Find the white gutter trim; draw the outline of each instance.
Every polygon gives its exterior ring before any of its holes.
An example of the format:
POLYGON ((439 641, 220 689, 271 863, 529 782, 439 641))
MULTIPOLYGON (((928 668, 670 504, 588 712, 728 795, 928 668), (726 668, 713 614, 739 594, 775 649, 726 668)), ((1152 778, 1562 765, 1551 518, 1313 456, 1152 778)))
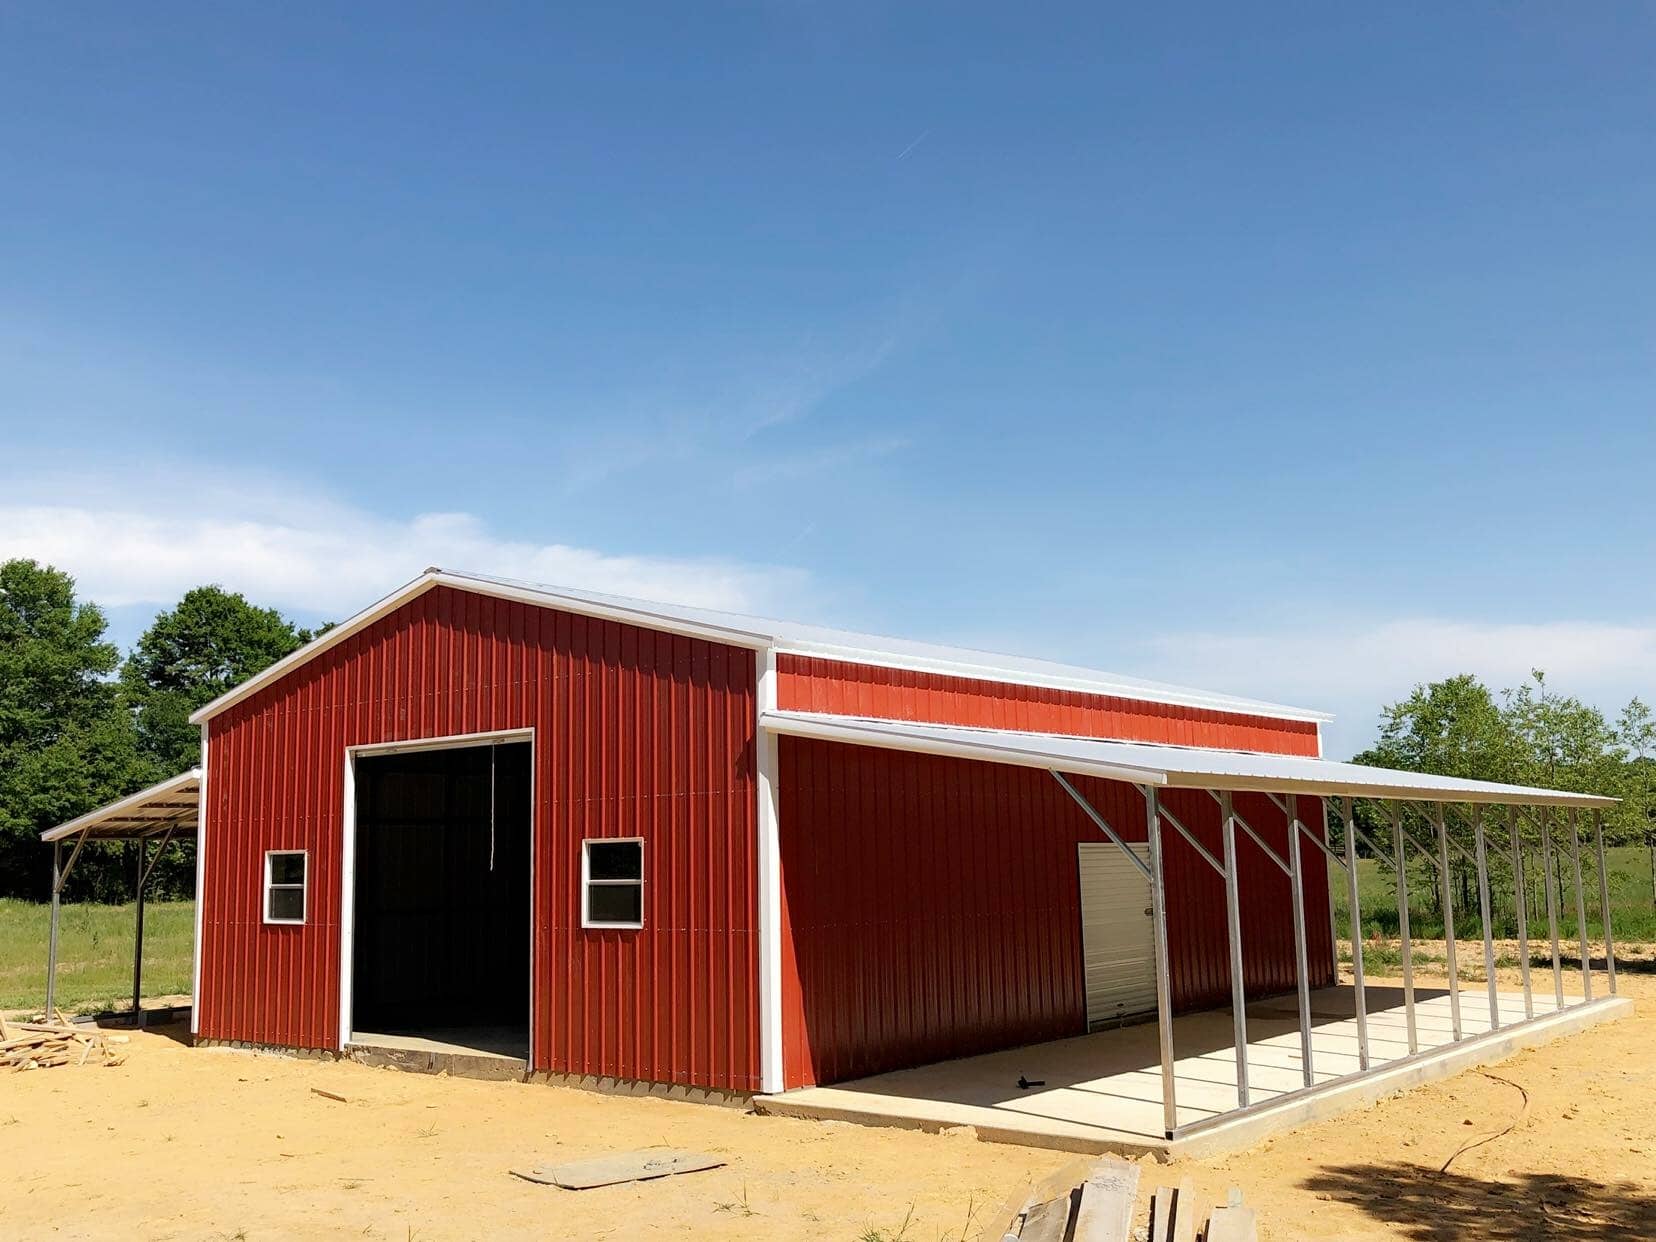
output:
POLYGON ((765 712, 760 715, 760 728, 772 733, 997 763, 1092 776, 1138 784, 1165 785, 1169 775, 1157 769, 1091 761, 1064 754, 1043 753, 1037 750, 997 746, 991 742, 965 744, 901 729, 904 722, 891 721, 892 727, 878 727, 852 720, 807 719, 779 713, 765 712))

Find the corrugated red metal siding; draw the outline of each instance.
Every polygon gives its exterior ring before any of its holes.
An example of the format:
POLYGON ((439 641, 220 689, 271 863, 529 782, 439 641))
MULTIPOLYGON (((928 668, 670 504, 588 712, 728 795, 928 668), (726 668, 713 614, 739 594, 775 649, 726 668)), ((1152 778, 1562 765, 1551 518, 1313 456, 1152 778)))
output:
POLYGON ((1139 741, 1314 756, 1318 753, 1317 725, 1313 722, 1235 714, 1080 692, 982 680, 783 653, 778 658, 778 706, 783 709, 1139 741))
MULTIPOLYGON (((1081 1032, 1085 1025, 1075 844, 1104 838, 1048 773, 1039 770, 785 737, 780 746, 780 820, 783 899, 783 1066, 788 1087, 824 1083, 1081 1032)), ((1229 1003, 1229 976, 1223 882, 1174 832, 1165 829, 1169 935, 1175 1006, 1187 1010, 1229 1003)), ((1246 982, 1251 996, 1283 991, 1296 986, 1288 879, 1239 832, 1246 982)), ((1308 952, 1317 985, 1331 975, 1325 864, 1319 851, 1306 852, 1308 952)), ((1078 777, 1078 787, 1125 839, 1145 839, 1143 796, 1127 784, 1078 777)), ((1168 804, 1218 854, 1218 807, 1205 792, 1174 791, 1168 804)), ((1285 817, 1262 795, 1238 795, 1236 808, 1273 846, 1286 850, 1285 817)), ((1302 799, 1301 818, 1319 825, 1319 802, 1302 799)))
POLYGON ((352 745, 534 727, 534 1068, 745 1091, 758 1088, 758 1051, 754 736, 756 660, 750 651, 440 587, 430 591, 211 721, 200 1030, 205 1037, 320 1048, 337 1046, 344 753, 352 745), (597 836, 645 837, 647 926, 638 932, 582 930, 579 909, 580 841, 597 836), (312 857, 309 918, 303 927, 266 927, 260 917, 263 851, 306 848, 312 857))

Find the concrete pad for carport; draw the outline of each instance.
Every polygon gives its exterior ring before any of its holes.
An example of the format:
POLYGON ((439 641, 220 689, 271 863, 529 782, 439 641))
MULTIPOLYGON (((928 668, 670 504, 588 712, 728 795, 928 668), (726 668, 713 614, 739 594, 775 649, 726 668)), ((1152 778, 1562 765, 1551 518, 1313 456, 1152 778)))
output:
MULTIPOLYGON (((1516 1026, 1524 1017, 1523 994, 1499 993, 1500 1029, 1492 1029, 1486 992, 1481 986, 1462 988, 1462 1041, 1453 1041, 1448 990, 1417 988, 1416 1025, 1421 1057, 1409 1058, 1402 989, 1372 986, 1367 991, 1371 1071, 1359 1076, 1353 991, 1345 986, 1313 992, 1312 1059, 1318 1093, 1293 1096, 1304 1087, 1296 999, 1290 994, 1248 1006, 1248 1062, 1252 1111, 1171 1143, 1164 1137, 1158 1036, 1154 1022, 758 1098, 755 1106, 764 1113, 930 1130, 971 1125, 982 1139, 1090 1153, 1152 1154, 1162 1159, 1210 1154, 1249 1145, 1264 1137, 1463 1070, 1632 1011, 1631 1002, 1611 997, 1583 1006, 1572 996, 1559 1011, 1551 994, 1534 997, 1535 1022, 1516 1026), (1043 1084, 1019 1089, 1019 1077, 1043 1084)), ((1236 1067, 1230 1010, 1185 1015, 1175 1020, 1175 1069, 1179 1125, 1210 1121, 1236 1108, 1236 1067)))

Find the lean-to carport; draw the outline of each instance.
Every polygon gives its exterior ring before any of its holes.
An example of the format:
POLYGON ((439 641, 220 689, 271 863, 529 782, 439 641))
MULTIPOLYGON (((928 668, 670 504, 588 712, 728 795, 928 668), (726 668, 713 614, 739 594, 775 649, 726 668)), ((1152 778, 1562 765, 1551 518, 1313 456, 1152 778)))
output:
POLYGON ((1552 953, 1553 997, 1539 1005, 1531 989, 1523 890, 1526 849, 1538 848, 1550 874, 1553 848, 1567 848, 1575 870, 1576 918, 1581 944, 1581 1016, 1590 1021, 1619 1011, 1600 813, 1614 798, 1389 770, 1308 758, 792 712, 774 710, 761 715, 760 727, 773 733, 1048 770, 1107 840, 1114 842, 1147 879, 1152 899, 1163 1138, 1170 1145, 1242 1118, 1349 1089, 1382 1068, 1391 1080, 1418 1067, 1459 1065, 1476 1042, 1559 1028, 1556 1013, 1566 1008, 1557 905, 1548 881, 1547 912, 1552 953), (1303 861, 1305 848, 1317 849, 1344 872, 1354 928, 1363 925, 1355 873, 1359 838, 1396 874, 1402 955, 1402 1005, 1386 1004, 1388 1033, 1400 1015, 1406 1054, 1373 1057, 1360 935, 1354 940, 1351 1031, 1355 1055, 1320 1067, 1313 1037, 1313 990, 1308 966, 1303 861), (1224 881, 1230 968, 1234 1106, 1181 1116, 1161 843, 1164 824, 1180 835, 1224 881), (1284 1084, 1278 1063, 1266 1098, 1254 1098, 1242 953, 1238 852, 1258 848, 1290 881, 1297 983, 1297 1084, 1284 1084), (1405 859, 1412 848, 1431 861, 1446 920, 1447 994, 1416 1007, 1405 859), (1487 995, 1487 1017, 1463 1018, 1450 879, 1451 851, 1476 868, 1487 995), (1488 860, 1493 849, 1508 855, 1516 880, 1523 993, 1521 1001, 1496 992, 1488 860), (1139 859, 1121 834, 1078 789, 1072 775, 1131 783, 1143 796, 1148 861, 1139 859), (1596 1001, 1587 935, 1581 838, 1583 811, 1590 811, 1606 952, 1604 981, 1611 997, 1596 1001), (1166 789, 1203 790, 1219 807, 1221 848, 1216 855, 1168 808, 1160 793, 1166 789), (1285 858, 1236 810, 1233 794, 1266 794, 1290 824, 1285 858), (1344 850, 1335 850, 1298 814, 1301 797, 1325 799, 1344 823, 1344 850), (1362 836, 1357 811, 1365 799, 1377 808, 1391 835, 1388 850, 1362 836))
POLYGON ((142 959, 144 927, 144 894, 149 877, 166 846, 175 841, 196 842, 203 777, 200 768, 192 769, 42 833, 42 840, 53 845, 53 871, 46 990, 46 1011, 49 1018, 55 1009, 61 892, 87 842, 135 842, 138 846, 135 885, 135 940, 133 974, 133 1022, 141 1021, 142 959), (63 860, 65 843, 72 843, 67 861, 63 860))

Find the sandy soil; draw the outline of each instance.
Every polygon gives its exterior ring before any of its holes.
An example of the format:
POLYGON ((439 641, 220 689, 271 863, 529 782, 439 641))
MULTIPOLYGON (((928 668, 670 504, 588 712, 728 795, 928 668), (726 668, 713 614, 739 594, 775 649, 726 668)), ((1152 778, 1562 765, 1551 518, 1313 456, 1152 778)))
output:
MULTIPOLYGON (((950 1137, 754 1116, 730 1108, 604 1096, 537 1085, 475 1082, 217 1049, 190 1050, 162 1033, 135 1035, 123 1067, 40 1071, 0 1077, 0 1129, 8 1170, 0 1189, 0 1235, 22 1238, 617 1238, 863 1238, 872 1231, 913 1242, 972 1239, 1007 1195, 1071 1162, 1072 1156, 950 1137), (511 1178, 509 1167, 657 1144, 717 1152, 730 1162, 723 1169, 662 1181, 572 1193, 511 1178), (311 1093, 313 1085, 347 1097, 341 1104, 311 1093)), ((1145 1162, 1144 1190, 1188 1176, 1216 1203, 1233 1184, 1260 1210, 1263 1238, 1656 1238, 1656 961, 1648 953, 1642 970, 1624 972, 1623 992, 1637 999, 1636 1016, 1372 1106, 1228 1157, 1162 1167, 1145 1162), (1507 1131, 1440 1168, 1459 1147, 1507 1131)))

